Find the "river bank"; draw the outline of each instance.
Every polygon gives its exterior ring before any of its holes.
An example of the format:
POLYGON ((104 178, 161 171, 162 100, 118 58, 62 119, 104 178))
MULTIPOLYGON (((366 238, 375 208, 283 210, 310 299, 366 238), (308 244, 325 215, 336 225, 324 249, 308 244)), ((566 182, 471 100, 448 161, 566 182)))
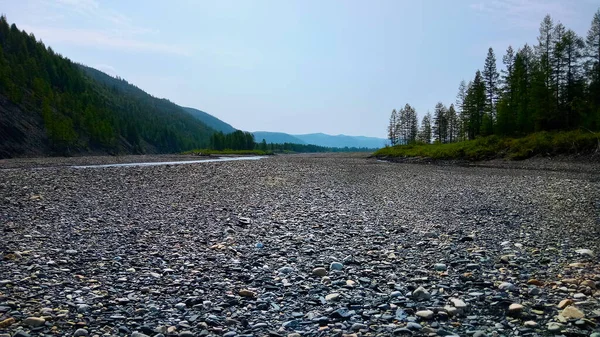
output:
MULTIPOLYGON (((0 333, 27 335, 103 335, 132 336, 136 331, 147 335, 312 336, 355 334, 363 336, 414 335, 534 336, 552 334, 588 336, 600 328, 600 267, 598 255, 600 244, 600 182, 597 172, 396 164, 351 154, 275 156, 254 161, 238 161, 177 165, 77 169, 56 165, 56 159, 26 160, 12 168, 47 165, 45 170, 19 169, 4 170, 0 176, 0 220, 3 240, 0 246, 0 322, 0 333)), ((91 159, 75 158, 61 163, 70 165, 91 159)))

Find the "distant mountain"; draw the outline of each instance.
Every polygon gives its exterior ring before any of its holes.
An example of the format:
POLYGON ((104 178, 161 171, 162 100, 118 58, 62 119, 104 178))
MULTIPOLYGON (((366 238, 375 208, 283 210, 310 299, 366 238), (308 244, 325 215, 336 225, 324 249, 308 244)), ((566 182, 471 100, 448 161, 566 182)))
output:
POLYGON ((336 147, 341 148, 345 147, 368 148, 382 148, 386 144, 387 140, 382 138, 359 136, 337 135, 329 135, 321 133, 295 135, 293 136, 301 140, 305 143, 327 147, 336 147))
POLYGON ((216 131, 220 131, 224 133, 231 133, 237 130, 229 124, 221 120, 216 117, 198 109, 186 107, 182 107, 185 111, 189 113, 208 126, 216 130, 216 131))
POLYGON ((260 143, 264 138, 267 143, 284 143, 307 144, 316 145, 326 147, 331 147, 340 148, 349 147, 377 149, 382 147, 386 144, 387 140, 382 138, 359 136, 337 135, 329 135, 322 133, 320 133, 293 135, 285 133, 260 131, 258 132, 254 132, 256 142, 260 143))
POLYGON ((281 144, 286 143, 303 144, 307 144, 302 140, 292 135, 285 133, 276 132, 256 131, 258 132, 253 132, 256 143, 260 143, 264 138, 267 143, 274 143, 281 144))

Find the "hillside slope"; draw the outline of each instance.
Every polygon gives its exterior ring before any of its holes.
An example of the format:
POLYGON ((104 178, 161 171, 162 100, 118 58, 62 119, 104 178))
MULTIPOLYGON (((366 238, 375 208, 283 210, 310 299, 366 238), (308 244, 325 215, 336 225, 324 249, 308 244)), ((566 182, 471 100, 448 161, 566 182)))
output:
POLYGON ((0 146, 0 158, 60 154, 107 153, 167 153, 205 147, 214 130, 168 100, 156 98, 121 79, 116 79, 94 69, 76 64, 37 41, 34 36, 18 29, 15 24, 10 25, 3 15, 0 19, 0 128, 2 132, 0 146))
POLYGON ((232 126, 216 117, 203 111, 193 108, 186 107, 182 107, 184 110, 208 126, 212 128, 217 131, 225 133, 231 133, 237 130, 232 126))
POLYGON ((306 144, 305 142, 298 138, 292 135, 286 133, 276 132, 259 131, 253 132, 255 139, 255 141, 260 143, 264 139, 268 143, 272 143, 281 144, 285 143, 302 144, 306 144))

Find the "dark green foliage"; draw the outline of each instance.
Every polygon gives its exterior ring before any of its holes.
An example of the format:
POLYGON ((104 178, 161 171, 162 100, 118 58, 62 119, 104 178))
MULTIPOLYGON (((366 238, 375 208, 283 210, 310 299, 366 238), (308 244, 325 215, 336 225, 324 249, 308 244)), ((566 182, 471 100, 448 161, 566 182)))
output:
POLYGON ((600 130, 600 9, 595 15, 586 42, 574 32, 559 23, 555 24, 550 16, 546 16, 540 26, 540 33, 535 51, 527 44, 515 53, 510 46, 503 57, 504 69, 498 90, 489 87, 496 85, 495 57, 490 49, 486 60, 483 75, 478 71, 473 81, 466 87, 462 81, 459 91, 457 105, 459 109, 462 135, 457 138, 473 139, 494 134, 504 136, 524 136, 533 132, 577 129, 600 130))
POLYGON ((374 153, 374 157, 424 157, 436 159, 450 159, 483 160, 496 158, 525 159, 538 155, 577 154, 588 154, 597 151, 600 147, 600 135, 588 132, 574 131, 567 132, 544 132, 534 133, 522 138, 502 138, 495 135, 462 142, 442 144, 428 144, 400 145, 381 149, 374 153))
POLYGON ((254 136, 251 132, 245 132, 238 130, 232 133, 226 134, 222 132, 218 132, 214 133, 210 138, 210 149, 217 150, 251 150, 255 149, 254 136))
POLYGON ((92 150, 112 153, 125 152, 133 153, 150 152, 174 152, 206 146, 209 137, 214 131, 182 110, 182 108, 166 100, 155 98, 121 79, 116 79, 94 69, 75 64, 68 59, 56 54, 33 36, 18 30, 14 24, 10 26, 3 15, 0 19, 0 93, 29 113, 38 115, 43 121, 47 137, 54 151, 65 154, 92 150))

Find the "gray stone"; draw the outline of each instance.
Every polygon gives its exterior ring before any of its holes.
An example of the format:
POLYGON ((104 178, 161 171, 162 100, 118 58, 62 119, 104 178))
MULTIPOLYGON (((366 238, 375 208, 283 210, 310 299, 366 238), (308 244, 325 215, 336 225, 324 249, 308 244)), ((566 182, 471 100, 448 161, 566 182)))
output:
POLYGON ((424 319, 429 319, 433 318, 434 314, 434 312, 430 310, 420 310, 422 311, 418 311, 414 314, 417 316, 424 319))
POLYGON ((91 307, 89 305, 85 304, 79 304, 77 308, 77 311, 80 313, 85 313, 89 311, 90 311, 91 307))
POLYGON ((332 262, 330 265, 330 270, 341 270, 345 267, 344 266, 342 263, 338 262, 332 262))
POLYGON ((322 277, 327 275, 327 270, 325 268, 321 267, 318 267, 313 269, 312 274, 316 276, 322 277))
POLYGON ((514 284, 507 282, 502 282, 504 283, 500 284, 498 288, 501 290, 509 291, 513 291, 517 289, 516 288, 514 284))
POLYGON ((407 328, 413 330, 417 330, 417 331, 422 329, 422 326, 419 324, 414 322, 410 322, 407 324, 407 328))
POLYGON ((75 331, 73 335, 75 337, 84 337, 89 335, 89 333, 86 329, 80 328, 75 331))
POLYGON ((23 322, 23 324, 32 327, 37 327, 41 326, 45 324, 45 319, 38 317, 27 317, 23 322))
POLYGON ((445 264, 441 263, 438 263, 434 265, 434 269, 437 271, 445 271, 447 270, 447 266, 445 264))
POLYGON ((421 286, 420 286, 412 292, 412 298, 416 300, 426 300, 430 298, 431 296, 429 292, 424 288, 421 286))
POLYGON ((354 323, 351 327, 352 332, 353 331, 364 330, 368 329, 368 326, 365 324, 358 323, 354 323))

